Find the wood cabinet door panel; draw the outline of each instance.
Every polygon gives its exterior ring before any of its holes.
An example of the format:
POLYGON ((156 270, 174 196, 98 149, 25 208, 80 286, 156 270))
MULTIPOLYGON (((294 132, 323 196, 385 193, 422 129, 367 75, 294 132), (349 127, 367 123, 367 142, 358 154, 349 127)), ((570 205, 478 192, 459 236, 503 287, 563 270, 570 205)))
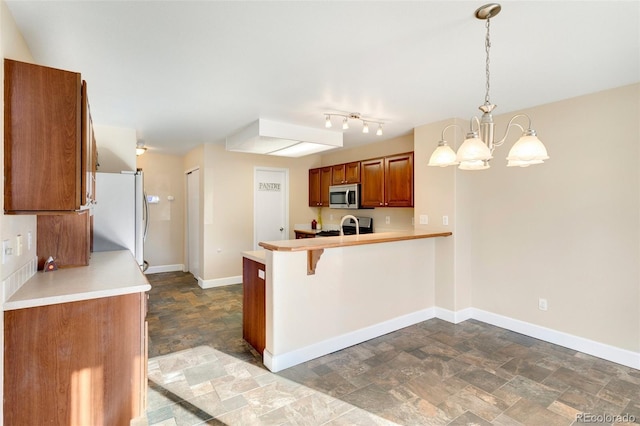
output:
POLYGON ((37 243, 38 269, 42 269, 48 257, 52 256, 56 261, 59 267, 78 266, 85 266, 89 264, 91 244, 91 223, 88 209, 77 213, 37 215, 37 243))
POLYGON ((407 153, 385 158, 385 206, 394 207, 413 207, 413 153, 407 153))
POLYGON ((344 184, 346 183, 345 166, 344 164, 338 164, 340 165, 336 165, 332 166, 332 180, 331 178, 332 185, 339 185, 344 184))
POLYGON ((361 192, 361 205, 364 207, 380 207, 384 206, 385 195, 384 184, 385 163, 383 158, 361 161, 361 179, 362 183, 361 192))
POLYGON ((345 164, 345 177, 346 183, 361 183, 360 168, 360 161, 357 162, 353 162, 345 164))
POLYGON ((312 207, 318 207, 321 203, 320 195, 321 191, 321 184, 320 186, 321 178, 321 171, 320 167, 315 169, 309 169, 309 206, 312 207))
POLYGON ((15 310, 5 312, 5 353, 4 376, 5 393, 4 410, 4 424, 11 425, 128 425, 131 419, 141 416, 140 395, 147 372, 140 361, 144 326, 140 299, 145 293, 134 294, 15 310))
POLYGON ((259 270, 265 271, 265 265, 243 257, 243 338, 262 355, 266 344, 266 321, 265 290, 265 280, 257 275, 259 270))
POLYGON ((320 194, 321 206, 329 206, 330 201, 329 196, 329 188, 331 184, 332 180, 332 167, 324 167, 321 169, 320 190, 320 194))
POLYGON ((5 208, 6 212, 27 211, 66 211, 79 209, 81 203, 81 83, 80 74, 16 61, 5 60, 5 208))

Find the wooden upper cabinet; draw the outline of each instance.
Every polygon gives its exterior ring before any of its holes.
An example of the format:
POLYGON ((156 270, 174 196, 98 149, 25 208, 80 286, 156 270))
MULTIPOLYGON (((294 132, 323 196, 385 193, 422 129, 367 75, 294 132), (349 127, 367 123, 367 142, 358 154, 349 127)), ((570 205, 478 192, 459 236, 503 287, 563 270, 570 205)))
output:
POLYGON ((320 197, 320 187, 321 171, 320 167, 315 169, 309 169, 309 206, 312 207, 320 206, 321 202, 320 197))
POLYGON ((328 207, 330 202, 329 193, 329 188, 331 184, 332 176, 332 171, 331 167, 324 167, 321 169, 320 188, 320 194, 321 206, 328 207))
POLYGON ((38 269, 42 270, 49 256, 53 257, 59 267, 72 267, 89 265, 91 254, 91 217, 88 209, 64 214, 37 214, 37 248, 38 269))
POLYGON ((413 152, 369 160, 361 162, 361 174, 362 186, 361 191, 362 207, 412 207, 414 202, 413 199, 413 152))
POLYGON ((91 130, 86 93, 79 73, 72 72, 5 59, 5 144, 5 183, 4 206, 6 213, 20 213, 57 212, 79 210, 88 203, 87 197, 91 195, 86 182, 91 154, 90 150, 91 140, 86 136, 91 130))
POLYGON ((331 185, 332 171, 332 167, 322 167, 322 168, 309 169, 309 207, 320 207, 329 205, 329 186, 331 185))
POLYGON ((332 184, 335 185, 356 183, 360 183, 360 161, 356 162, 353 162, 342 164, 332 166, 332 184))
POLYGON ((361 163, 361 203, 362 207, 384 207, 385 197, 385 189, 384 158, 380 158, 363 161, 361 163))
POLYGON ((413 152, 387 157, 385 157, 385 206, 392 207, 412 207, 414 204, 414 199, 413 152))

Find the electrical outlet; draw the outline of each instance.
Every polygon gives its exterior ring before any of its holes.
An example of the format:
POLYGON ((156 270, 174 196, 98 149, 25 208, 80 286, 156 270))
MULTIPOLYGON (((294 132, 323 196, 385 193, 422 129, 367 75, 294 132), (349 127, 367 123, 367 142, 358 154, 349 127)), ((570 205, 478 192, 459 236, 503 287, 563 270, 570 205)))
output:
POLYGON ((419 218, 419 223, 422 225, 427 225, 428 223, 428 215, 420 215, 419 218))
POLYGON ((27 236, 27 250, 31 250, 32 244, 32 235, 31 231, 28 231, 27 236))
POLYGON ((539 298, 539 310, 546 311, 548 310, 548 305, 547 300, 543 298, 539 298))
POLYGON ((385 224, 390 224, 390 216, 385 216, 385 224))
POLYGON ((447 225, 449 224, 448 217, 449 216, 443 216, 442 219, 443 225, 447 225))

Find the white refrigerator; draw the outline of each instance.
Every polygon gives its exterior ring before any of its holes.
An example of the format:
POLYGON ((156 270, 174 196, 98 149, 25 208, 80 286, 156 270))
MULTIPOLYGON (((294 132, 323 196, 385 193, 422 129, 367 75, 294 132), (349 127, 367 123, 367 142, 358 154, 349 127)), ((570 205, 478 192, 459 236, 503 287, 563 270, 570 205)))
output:
POLYGON ((124 171, 120 173, 112 173, 96 172, 95 203, 93 207, 93 252, 129 249, 142 269, 146 271, 147 265, 144 259, 144 243, 148 226, 148 208, 144 194, 143 175, 141 171, 133 172, 124 171))

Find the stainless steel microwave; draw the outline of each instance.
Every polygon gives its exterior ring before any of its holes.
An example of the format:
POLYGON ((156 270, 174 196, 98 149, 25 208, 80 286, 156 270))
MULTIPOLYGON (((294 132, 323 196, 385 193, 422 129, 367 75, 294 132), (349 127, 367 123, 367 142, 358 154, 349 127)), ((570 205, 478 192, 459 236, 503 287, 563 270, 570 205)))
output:
POLYGON ((360 208, 360 184, 348 184, 346 185, 333 185, 329 187, 329 208, 350 209, 356 209, 360 208))

